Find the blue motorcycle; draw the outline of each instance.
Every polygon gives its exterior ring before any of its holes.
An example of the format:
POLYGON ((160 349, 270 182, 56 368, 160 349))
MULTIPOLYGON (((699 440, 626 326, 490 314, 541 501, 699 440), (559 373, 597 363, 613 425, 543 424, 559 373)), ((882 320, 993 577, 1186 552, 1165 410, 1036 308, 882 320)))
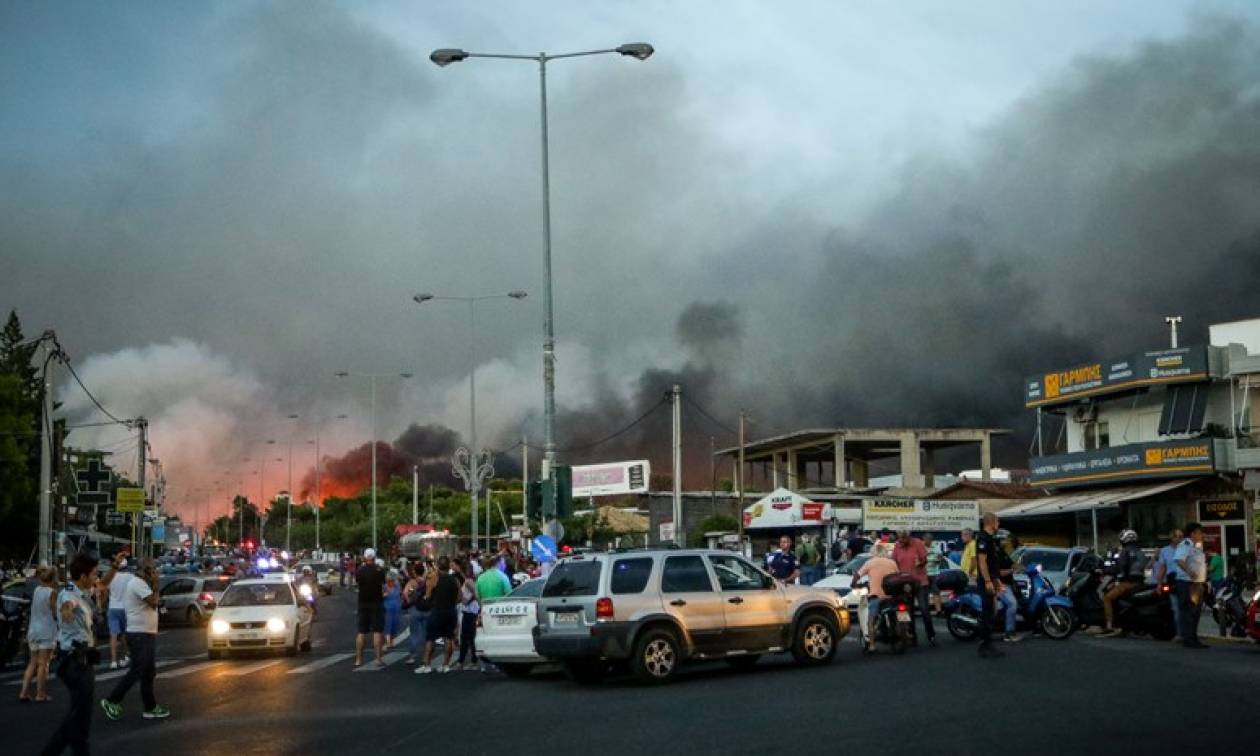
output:
MULTIPOLYGON (((1064 640, 1071 636, 1077 627, 1077 619, 1071 599, 1058 594, 1051 582, 1042 575, 1040 565, 1025 567, 1024 575, 1017 576, 1014 590, 1017 600, 1017 628, 1024 630, 1036 629, 1051 639, 1064 640)), ((949 631, 958 640, 969 641, 977 636, 982 615, 982 600, 977 588, 970 588, 956 595, 942 607, 949 631)), ((1000 610, 1000 602, 995 601, 1000 610)))

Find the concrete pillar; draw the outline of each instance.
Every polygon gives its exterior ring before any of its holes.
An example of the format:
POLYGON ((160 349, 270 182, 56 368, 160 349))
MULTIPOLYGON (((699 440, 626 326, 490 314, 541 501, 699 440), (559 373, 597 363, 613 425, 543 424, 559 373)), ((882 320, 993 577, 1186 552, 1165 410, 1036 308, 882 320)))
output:
POLYGON ((833 462, 834 486, 838 489, 846 487, 848 484, 845 457, 845 444, 844 437, 839 434, 835 434, 833 438, 833 462))
POLYGON ((862 488, 869 486, 869 463, 865 460, 854 460, 852 463, 852 480, 855 485, 862 488))
POLYGON ((924 484, 923 476, 921 470, 920 457, 921 451, 917 435, 913 432, 902 432, 900 439, 900 463, 903 487, 922 488, 924 484))
POLYGON ((781 480, 782 480, 779 455, 776 451, 771 457, 772 489, 776 489, 781 487, 781 480))
POLYGON ((793 491, 798 490, 800 477, 799 470, 799 459, 795 450, 788 450, 785 454, 787 474, 786 487, 793 491))
POLYGON ((982 438, 981 445, 981 462, 982 480, 987 481, 991 480, 991 437, 989 433, 985 432, 982 438))
POLYGON ((924 447, 922 461, 923 473, 926 487, 931 488, 935 486, 934 450, 928 447, 924 447))

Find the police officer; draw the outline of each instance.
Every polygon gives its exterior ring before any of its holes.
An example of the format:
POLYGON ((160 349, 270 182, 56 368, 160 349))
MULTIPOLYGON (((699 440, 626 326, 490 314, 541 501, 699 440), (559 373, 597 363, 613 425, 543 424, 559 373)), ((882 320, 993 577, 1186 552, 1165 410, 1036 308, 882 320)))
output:
POLYGON ((1003 591, 1000 579, 1001 569, 1000 547, 996 538, 999 522, 996 514, 989 512, 982 516, 982 528, 976 537, 976 558, 978 573, 978 587, 980 591, 982 606, 979 628, 980 643, 978 652, 981 657, 988 658, 999 657, 1004 655, 1001 651, 993 647, 991 639, 992 627, 995 611, 995 598, 1003 591))
POLYGON ((798 562, 793 549, 792 538, 788 535, 782 535, 779 541, 779 549, 770 555, 767 561, 767 565, 770 572, 775 578, 785 583, 789 583, 796 579, 800 573, 798 562))

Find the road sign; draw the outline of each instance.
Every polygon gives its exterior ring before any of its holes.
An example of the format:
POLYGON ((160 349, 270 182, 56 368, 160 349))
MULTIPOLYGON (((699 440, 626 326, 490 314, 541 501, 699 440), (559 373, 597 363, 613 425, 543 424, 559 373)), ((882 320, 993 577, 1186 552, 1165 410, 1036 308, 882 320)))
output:
POLYGON ((145 499, 145 493, 143 488, 119 488, 116 493, 116 509, 118 512, 131 513, 139 513, 144 511, 145 499))
POLYGON ((165 526, 160 524, 155 524, 152 528, 151 533, 151 537, 154 542, 159 542, 165 540, 165 526))
POLYGON ((557 549, 556 542, 550 535, 543 534, 534 538, 531 544, 530 549, 531 553, 538 562, 552 562, 556 560, 557 549))
POLYGON ((109 500, 109 486, 112 481, 112 472, 98 459, 90 459, 85 467, 76 471, 75 476, 78 503, 82 505, 93 504, 107 504, 109 500))
POLYGON ((105 512, 105 524, 115 526, 125 524, 125 517, 124 513, 111 510, 105 512))

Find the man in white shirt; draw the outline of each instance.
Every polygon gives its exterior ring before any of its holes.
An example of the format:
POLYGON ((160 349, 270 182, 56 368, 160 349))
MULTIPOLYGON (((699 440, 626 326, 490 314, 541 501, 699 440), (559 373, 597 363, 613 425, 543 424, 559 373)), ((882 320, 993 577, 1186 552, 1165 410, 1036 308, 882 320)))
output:
POLYGON ((136 576, 128 583, 123 595, 127 626, 127 644, 132 656, 132 663, 125 676, 121 678, 109 697, 101 700, 100 705, 108 718, 117 721, 122 715, 121 701, 137 680, 141 683, 141 694, 144 707, 143 719, 160 719, 169 717, 170 711, 156 702, 153 687, 156 674, 155 645, 158 629, 158 574, 152 560, 144 560, 136 576))
POLYGON ((124 639, 127 628, 124 603, 125 589, 134 576, 122 571, 127 565, 126 553, 120 553, 114 557, 111 569, 104 581, 108 589, 109 597, 108 601, 107 618, 110 637, 110 669, 117 669, 128 664, 127 651, 124 639))

